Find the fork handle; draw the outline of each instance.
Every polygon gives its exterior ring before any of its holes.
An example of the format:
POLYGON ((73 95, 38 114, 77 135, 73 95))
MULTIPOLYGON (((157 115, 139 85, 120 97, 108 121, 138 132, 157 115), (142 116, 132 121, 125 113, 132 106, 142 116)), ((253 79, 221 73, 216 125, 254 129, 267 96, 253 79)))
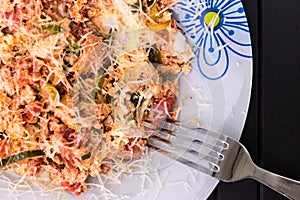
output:
POLYGON ((300 182, 295 180, 284 177, 273 173, 256 166, 256 167, 253 174, 253 178, 258 181, 276 191, 280 193, 290 199, 296 200, 300 200, 300 182))

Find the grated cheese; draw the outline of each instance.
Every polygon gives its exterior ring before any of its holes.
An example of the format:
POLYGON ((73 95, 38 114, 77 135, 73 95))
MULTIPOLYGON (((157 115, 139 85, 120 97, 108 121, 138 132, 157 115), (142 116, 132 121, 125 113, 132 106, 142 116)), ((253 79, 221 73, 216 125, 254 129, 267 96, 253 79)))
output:
MULTIPOLYGON (((109 0, 90 1, 22 0, 14 1, 4 0, 0 9, 0 133, 0 152, 1 170, 12 169, 21 175, 17 182, 8 184, 9 193, 17 197, 26 192, 34 193, 33 184, 27 182, 29 176, 34 176, 31 182, 42 187, 41 192, 57 192, 59 200, 62 189, 79 195, 87 190, 87 186, 100 187, 104 199, 130 197, 116 195, 103 186, 109 181, 120 184, 123 173, 142 172, 144 188, 146 181, 151 182, 147 175, 147 149, 146 144, 149 134, 144 122, 151 123, 155 126, 166 116, 173 117, 175 100, 177 95, 179 77, 189 72, 192 55, 191 50, 182 35, 172 23, 172 15, 169 10, 176 2, 171 1, 161 6, 154 15, 143 1, 109 0), (29 150, 42 150, 45 155, 41 157, 30 157, 16 162, 8 166, 3 166, 2 159, 29 150), (160 52, 159 59, 163 63, 152 63, 150 59, 151 50, 160 52), (96 177, 99 183, 91 184, 86 182, 88 175, 96 177), (160 74, 156 65, 162 65, 167 69, 165 74, 160 74), (138 9, 132 9, 132 3, 139 3, 138 9), (169 74, 176 78, 166 78, 169 74), (48 179, 43 179, 47 175, 48 179)), ((159 182, 161 188, 166 177, 159 182)), ((2 176, 0 181, 10 181, 2 176)))

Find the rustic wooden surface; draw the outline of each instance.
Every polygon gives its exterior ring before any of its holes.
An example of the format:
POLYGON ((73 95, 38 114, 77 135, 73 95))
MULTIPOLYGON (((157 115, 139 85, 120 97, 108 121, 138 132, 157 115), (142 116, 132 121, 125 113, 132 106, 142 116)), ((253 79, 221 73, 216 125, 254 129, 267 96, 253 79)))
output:
MULTIPOLYGON (((252 156, 253 160, 260 166, 275 173, 295 179, 300 180, 300 8, 300 0, 243 0, 244 7, 246 12, 251 33, 254 60, 253 71, 253 84, 251 100, 248 116, 241 141, 247 148, 252 156)), ((234 183, 220 183, 208 199, 210 200, 284 200, 286 198, 271 190, 252 180, 246 180, 234 183)))

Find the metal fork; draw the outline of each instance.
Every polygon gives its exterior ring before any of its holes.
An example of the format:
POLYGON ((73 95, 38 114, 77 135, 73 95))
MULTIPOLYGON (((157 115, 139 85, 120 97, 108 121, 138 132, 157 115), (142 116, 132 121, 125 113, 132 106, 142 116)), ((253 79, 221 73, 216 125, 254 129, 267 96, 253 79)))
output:
POLYGON ((232 182, 248 178, 254 179, 280 193, 290 199, 300 200, 300 182, 270 172, 259 167, 254 164, 246 148, 239 142, 225 135, 200 128, 192 129, 184 127, 177 121, 168 120, 164 125, 151 136, 149 140, 149 147, 159 151, 176 160, 186 165, 225 182, 232 182))

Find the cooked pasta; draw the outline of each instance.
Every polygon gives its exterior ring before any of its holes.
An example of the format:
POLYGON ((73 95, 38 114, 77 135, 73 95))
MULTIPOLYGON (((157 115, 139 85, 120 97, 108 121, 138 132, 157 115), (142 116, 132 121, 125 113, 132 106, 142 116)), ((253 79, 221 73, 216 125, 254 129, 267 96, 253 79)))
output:
POLYGON ((17 174, 37 177, 42 169, 48 173, 52 183, 78 195, 87 190, 86 180, 89 175, 93 176, 113 170, 117 163, 137 159, 147 151, 147 139, 153 131, 144 126, 144 122, 151 123, 157 126, 166 116, 175 117, 177 110, 175 104, 178 91, 178 76, 182 73, 187 74, 190 70, 190 60, 193 55, 182 34, 178 29, 169 8, 174 2, 170 0, 93 0, 89 1, 81 0, 2 0, 0 10, 0 163, 1 170, 13 169, 17 174))

